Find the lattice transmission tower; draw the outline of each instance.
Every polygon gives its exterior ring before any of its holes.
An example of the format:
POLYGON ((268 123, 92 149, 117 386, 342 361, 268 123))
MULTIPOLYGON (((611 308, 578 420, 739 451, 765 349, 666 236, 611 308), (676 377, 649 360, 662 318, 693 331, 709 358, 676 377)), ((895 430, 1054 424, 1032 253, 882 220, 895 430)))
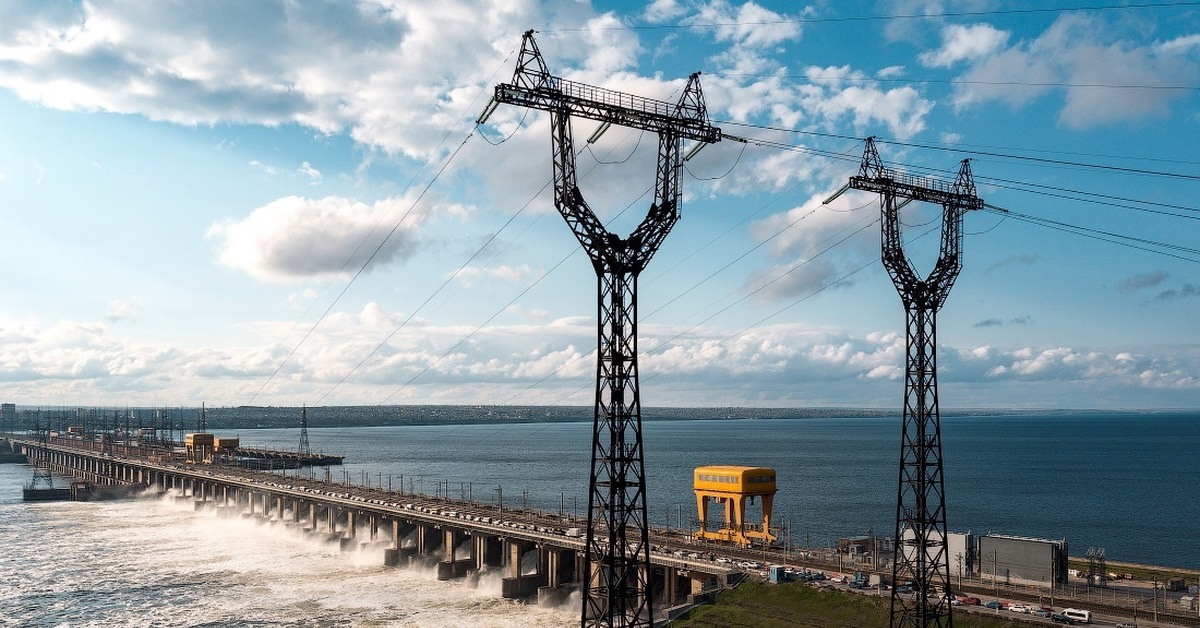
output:
POLYGON ((499 103, 508 103, 550 112, 555 206, 590 258, 598 280, 598 343, 589 503, 581 626, 632 627, 653 626, 651 574, 637 353, 637 280, 679 217, 681 199, 679 184, 683 165, 682 143, 685 138, 703 144, 720 141, 722 131, 709 123, 698 74, 691 75, 677 104, 655 100, 562 79, 550 74, 530 30, 525 33, 512 82, 497 84, 493 99, 477 122, 482 124, 499 103), (572 115, 602 123, 593 140, 611 124, 658 133, 659 140, 654 201, 642 223, 625 239, 607 230, 584 199, 578 186, 571 129, 572 115))
POLYGON ((306 404, 302 408, 302 416, 300 436, 298 450, 298 454, 302 456, 308 456, 311 454, 311 450, 309 442, 306 404))
POLYGON ((952 627, 949 557, 946 544, 947 532, 936 370, 936 312, 941 309, 962 267, 962 220, 964 212, 985 206, 976 195, 969 160, 963 160, 954 183, 900 173, 883 166, 873 139, 868 137, 860 170, 841 191, 852 188, 880 194, 881 211, 881 257, 906 310, 906 376, 892 572, 891 627, 952 627), (929 276, 922 279, 904 253, 900 230, 899 208, 913 200, 943 205, 940 254, 929 276), (913 583, 913 594, 900 593, 899 587, 907 582, 913 583))

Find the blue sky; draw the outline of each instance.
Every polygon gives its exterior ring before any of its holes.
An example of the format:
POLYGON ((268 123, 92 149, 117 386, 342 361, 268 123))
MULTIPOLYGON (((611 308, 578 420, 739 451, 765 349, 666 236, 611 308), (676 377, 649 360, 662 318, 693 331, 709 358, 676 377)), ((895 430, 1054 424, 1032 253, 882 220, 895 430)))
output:
MULTIPOLYGON (((877 198, 857 192, 820 204, 856 170, 866 136, 875 136, 888 166, 949 178, 970 157, 981 198, 1010 212, 980 211, 965 217, 964 269, 937 320, 942 407, 1195 408, 1200 390, 1200 348, 1194 324, 1199 292, 1200 2, 1144 3, 856 2, 578 2, 494 1, 292 3, 264 2, 0 2, 0 267, 0 398, 23 405, 300 405, 443 403, 590 405, 595 345, 595 277, 545 189, 551 175, 547 116, 503 106, 479 129, 473 125, 496 83, 510 79, 523 32, 532 27, 552 74, 604 87, 673 101, 690 73, 699 69, 710 116, 733 140, 707 148, 686 164, 683 216, 643 275, 639 294, 642 398, 646 406, 900 406, 902 399, 905 314, 880 262, 877 198)), ((648 209, 657 138, 615 127, 577 157, 584 195, 613 232, 628 233, 648 209)), ((908 254, 924 272, 933 264, 940 208, 911 204, 903 212, 908 254)), ((585 139, 594 126, 577 120, 575 138, 585 139)))

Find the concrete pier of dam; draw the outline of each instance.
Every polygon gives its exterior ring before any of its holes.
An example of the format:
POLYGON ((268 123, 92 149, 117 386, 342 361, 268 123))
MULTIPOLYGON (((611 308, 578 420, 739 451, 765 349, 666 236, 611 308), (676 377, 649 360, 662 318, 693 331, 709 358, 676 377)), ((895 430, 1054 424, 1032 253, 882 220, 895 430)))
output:
MULTIPOLYGON (((558 605, 580 590, 584 574, 586 541, 570 519, 537 512, 499 509, 473 502, 336 484, 242 468, 200 464, 182 464, 95 451, 61 443, 14 439, 14 447, 34 464, 45 464, 55 473, 102 486, 120 486, 157 495, 170 495, 180 502, 191 502, 196 511, 214 511, 218 517, 238 517, 296 529, 352 552, 363 548, 382 549, 385 566, 428 565, 436 569, 438 580, 461 580, 470 587, 476 585, 483 574, 500 574, 502 597, 558 605)), ((657 607, 667 609, 688 605, 729 584, 740 572, 710 561, 677 556, 664 546, 652 556, 652 585, 657 607)))

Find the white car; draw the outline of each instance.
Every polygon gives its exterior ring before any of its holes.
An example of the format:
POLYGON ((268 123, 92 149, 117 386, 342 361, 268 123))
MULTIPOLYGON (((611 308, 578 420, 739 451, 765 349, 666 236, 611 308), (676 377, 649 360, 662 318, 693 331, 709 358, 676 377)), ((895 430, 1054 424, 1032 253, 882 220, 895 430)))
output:
POLYGON ((1032 610, 1031 607, 1026 606, 1022 605, 1015 605, 1007 607, 1009 611, 1020 613, 1028 613, 1032 610))

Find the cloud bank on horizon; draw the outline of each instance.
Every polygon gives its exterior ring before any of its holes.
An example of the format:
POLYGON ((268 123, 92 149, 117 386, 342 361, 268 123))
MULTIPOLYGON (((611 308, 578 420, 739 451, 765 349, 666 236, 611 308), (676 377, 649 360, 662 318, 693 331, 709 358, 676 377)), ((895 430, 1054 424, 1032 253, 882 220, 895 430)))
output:
MULTIPOLYGON (((590 404, 595 364, 595 280, 547 195, 550 150, 547 116, 502 106, 482 128, 472 124, 496 83, 511 77, 521 33, 532 27, 553 74, 620 91, 675 101, 689 73, 700 69, 709 114, 728 133, 748 140, 709 147, 687 163, 684 218, 641 279, 640 367, 645 405, 898 406, 903 396, 903 310, 878 260, 878 200, 859 192, 822 204, 856 170, 864 135, 879 136, 889 161, 932 176, 952 177, 959 159, 972 157, 982 197, 1049 226, 991 213, 968 217, 967 267, 939 319, 939 376, 944 406, 1196 407, 1200 350, 1189 316, 1199 295, 1195 142, 1200 116, 1200 2, 1152 8, 1015 10, 982 0, 957 13, 927 0, 846 4, 664 0, 650 2, 493 2, 201 3, 127 1, 5 2, 0 28, 0 132, 10 149, 0 164, 10 285, 0 310, 0 373, 5 399, 25 405, 334 404, 417 403, 590 404)), ((577 155, 588 201, 615 232, 631 228, 641 217, 653 178, 656 138, 614 128, 577 155)), ((913 205, 905 216, 906 242, 923 268, 937 239, 938 209, 913 205)), ((579 121, 574 137, 586 138, 595 126, 579 121)))

